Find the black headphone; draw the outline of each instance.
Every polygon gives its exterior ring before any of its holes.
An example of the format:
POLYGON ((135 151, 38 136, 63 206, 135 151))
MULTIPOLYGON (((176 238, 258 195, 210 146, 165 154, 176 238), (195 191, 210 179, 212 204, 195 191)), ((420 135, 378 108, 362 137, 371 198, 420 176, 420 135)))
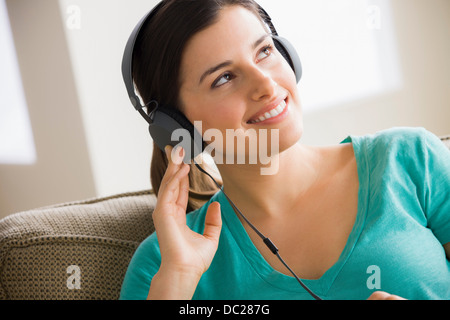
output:
MULTIPOLYGON (((160 101, 152 100, 145 105, 140 104, 140 100, 135 91, 134 83, 132 74, 133 64, 133 53, 136 42, 140 32, 144 25, 153 18, 165 3, 163 0, 141 19, 131 34, 126 45, 122 63, 122 73, 126 88, 131 102, 134 107, 144 118, 149 124, 149 131, 151 136, 160 149, 164 151, 164 148, 168 145, 174 146, 181 145, 185 151, 185 158, 182 160, 187 163, 204 151, 205 145, 202 136, 190 121, 180 112, 173 108, 168 108, 160 101), (183 129, 178 133, 189 132, 187 142, 184 138, 188 135, 181 135, 184 141, 174 140, 173 133, 179 129, 183 129), (148 115, 145 109, 152 105, 156 106, 148 115)), ((260 5, 259 7, 262 17, 272 32, 272 37, 277 49, 287 61, 293 70, 296 76, 297 84, 300 80, 302 75, 302 66, 298 55, 293 45, 287 40, 278 35, 269 15, 260 5)))

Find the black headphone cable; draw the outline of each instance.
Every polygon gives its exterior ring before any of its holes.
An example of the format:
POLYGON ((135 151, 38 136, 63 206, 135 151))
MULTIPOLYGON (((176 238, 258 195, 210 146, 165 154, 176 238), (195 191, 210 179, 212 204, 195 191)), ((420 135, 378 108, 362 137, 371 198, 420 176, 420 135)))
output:
POLYGON ((235 205, 233 202, 224 191, 222 186, 219 185, 213 177, 197 164, 195 160, 193 160, 196 167, 202 172, 211 178, 216 185, 222 192, 232 206, 246 222, 255 232, 263 241, 264 243, 270 250, 283 264, 295 278, 304 289, 316 300, 323 300, 307 287, 295 273, 287 264, 282 258, 279 253, 277 248, 271 240, 263 235, 246 217, 235 205))

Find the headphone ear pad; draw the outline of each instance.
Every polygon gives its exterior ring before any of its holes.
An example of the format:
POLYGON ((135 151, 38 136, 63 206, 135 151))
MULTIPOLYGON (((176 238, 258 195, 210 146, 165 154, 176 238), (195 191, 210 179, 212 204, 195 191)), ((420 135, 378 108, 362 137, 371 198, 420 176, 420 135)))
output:
POLYGON ((192 159, 204 151, 204 145, 201 134, 183 114, 174 108, 164 107, 159 106, 153 113, 153 122, 149 127, 149 131, 151 136, 160 149, 164 152, 164 148, 168 145, 174 146, 182 146, 185 151, 185 158, 182 160, 186 163, 190 163, 192 159))
POLYGON ((297 83, 299 83, 302 76, 302 67, 300 59, 298 54, 293 45, 286 39, 279 36, 273 35, 274 42, 277 49, 287 61, 293 70, 296 76, 297 83))

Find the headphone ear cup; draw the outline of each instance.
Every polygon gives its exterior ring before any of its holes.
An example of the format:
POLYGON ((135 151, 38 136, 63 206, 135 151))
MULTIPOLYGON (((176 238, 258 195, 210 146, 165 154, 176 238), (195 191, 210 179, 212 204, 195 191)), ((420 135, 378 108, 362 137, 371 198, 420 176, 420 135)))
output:
POLYGON ((182 146, 185 152, 184 162, 189 164, 191 160, 204 151, 204 143, 201 135, 198 131, 186 117, 182 113, 175 109, 167 107, 163 107, 159 106, 153 113, 153 122, 149 127, 149 131, 151 136, 160 149, 164 152, 164 148, 168 145, 174 146, 182 146))
POLYGON ((297 83, 299 83, 302 76, 302 67, 300 59, 298 54, 293 45, 286 39, 279 36, 273 35, 274 42, 277 49, 287 61, 293 70, 296 76, 297 83))

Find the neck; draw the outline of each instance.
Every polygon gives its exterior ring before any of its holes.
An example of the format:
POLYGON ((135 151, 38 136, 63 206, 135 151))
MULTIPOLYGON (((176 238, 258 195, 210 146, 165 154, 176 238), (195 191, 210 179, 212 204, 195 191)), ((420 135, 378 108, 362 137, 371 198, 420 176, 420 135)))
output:
POLYGON ((314 149, 297 144, 270 159, 270 174, 261 174, 267 170, 268 165, 217 165, 223 180, 224 186, 224 191, 236 205, 248 218, 252 219, 264 217, 275 217, 285 212, 290 212, 292 207, 296 204, 299 198, 308 191, 311 186, 317 181, 319 175, 319 171, 316 164, 318 163, 318 156, 314 149))

